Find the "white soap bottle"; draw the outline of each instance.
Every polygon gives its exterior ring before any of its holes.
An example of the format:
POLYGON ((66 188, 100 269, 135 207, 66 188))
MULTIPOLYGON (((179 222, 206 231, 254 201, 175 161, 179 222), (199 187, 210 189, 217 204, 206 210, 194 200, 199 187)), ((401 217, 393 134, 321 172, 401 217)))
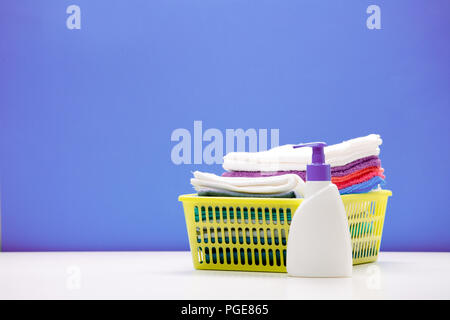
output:
POLYGON ((331 181, 331 170, 329 165, 325 164, 324 148, 326 144, 321 142, 293 146, 294 148, 303 147, 313 147, 312 163, 307 166, 307 174, 305 192, 305 198, 295 213, 290 225, 287 247, 287 271, 289 275, 301 277, 352 277, 352 249, 347 217, 343 203, 337 187, 331 181))

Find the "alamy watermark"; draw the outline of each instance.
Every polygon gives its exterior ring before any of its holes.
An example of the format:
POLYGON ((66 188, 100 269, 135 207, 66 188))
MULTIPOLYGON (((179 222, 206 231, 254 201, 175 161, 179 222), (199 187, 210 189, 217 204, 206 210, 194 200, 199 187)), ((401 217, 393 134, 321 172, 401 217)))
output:
POLYGON ((71 265, 66 268, 67 279, 66 277, 66 289, 71 291, 73 290, 77 290, 81 289, 82 276, 81 269, 79 266, 75 265, 71 265))
POLYGON ((190 130, 183 128, 174 129, 171 135, 171 141, 177 143, 172 147, 171 154, 171 160, 175 165, 186 164, 223 164, 223 155, 234 151, 241 152, 247 151, 251 152, 262 151, 279 146, 279 129, 258 129, 250 128, 245 130, 240 128, 238 129, 225 129, 224 133, 220 130, 216 128, 210 128, 203 131, 203 121, 194 121, 192 134, 190 130), (268 143, 270 138, 270 146, 268 143))
POLYGON ((367 288, 371 290, 380 290, 382 289, 381 280, 381 271, 379 267, 375 265, 372 265, 367 268, 366 273, 367 273, 366 284, 367 288))
POLYGON ((379 6, 377 5, 369 5, 366 10, 366 13, 371 15, 367 18, 366 23, 366 25, 369 30, 380 29, 381 29, 381 10, 379 6))
MULTIPOLYGON (((70 14, 66 19, 66 25, 67 29, 72 30, 77 30, 81 29, 81 8, 77 5, 73 4, 66 7, 66 14, 70 14)), ((366 19, 366 25, 369 30, 377 30, 381 29, 381 10, 379 6, 374 4, 367 6, 366 13, 371 15, 366 19)))
POLYGON ((66 20, 66 27, 70 30, 79 29, 77 30, 81 29, 81 10, 79 6, 77 5, 71 5, 67 7, 66 12, 69 15, 66 20))

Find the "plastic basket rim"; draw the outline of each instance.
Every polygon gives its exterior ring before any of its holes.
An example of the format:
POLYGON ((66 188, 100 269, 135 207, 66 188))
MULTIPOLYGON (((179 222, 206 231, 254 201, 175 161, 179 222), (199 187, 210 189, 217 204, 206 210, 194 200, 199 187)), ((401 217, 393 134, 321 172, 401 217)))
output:
MULTIPOLYGON (((205 196, 199 196, 195 193, 191 194, 183 194, 178 197, 178 201, 183 202, 187 201, 208 200, 216 200, 232 202, 241 201, 248 201, 253 203, 260 201, 266 202, 267 201, 275 201, 278 203, 285 203, 296 202, 304 198, 277 198, 247 197, 227 197, 205 196)), ((372 196, 376 197, 381 196, 385 196, 387 197, 392 196, 392 190, 382 189, 384 190, 380 190, 372 191, 367 193, 349 194, 341 195, 342 198, 346 200, 367 200, 367 196, 372 196)))

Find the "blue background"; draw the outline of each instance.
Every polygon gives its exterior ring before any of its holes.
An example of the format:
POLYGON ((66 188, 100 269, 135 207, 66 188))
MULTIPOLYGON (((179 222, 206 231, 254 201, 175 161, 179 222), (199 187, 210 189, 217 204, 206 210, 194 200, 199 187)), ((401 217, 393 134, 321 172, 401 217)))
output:
POLYGON ((171 132, 177 128, 185 128, 193 132, 193 120, 202 120, 204 129, 280 128, 280 144, 319 140, 331 143, 378 132, 384 140, 380 155, 387 179, 387 187, 394 192, 388 206, 381 250, 450 251, 450 214, 448 207, 450 148, 449 112, 450 58, 450 2, 446 0, 349 1, 239 0, 31 1, 1 1, 0 6, 0 166, 2 225, 2 248, 6 251, 42 250, 188 250, 188 242, 182 206, 177 200, 178 195, 192 192, 189 180, 194 169, 222 173, 221 165, 174 165, 171 161, 171 132), (81 6, 81 30, 67 30, 65 9, 72 4, 81 6), (368 30, 366 9, 370 3, 381 6, 381 30, 368 30))

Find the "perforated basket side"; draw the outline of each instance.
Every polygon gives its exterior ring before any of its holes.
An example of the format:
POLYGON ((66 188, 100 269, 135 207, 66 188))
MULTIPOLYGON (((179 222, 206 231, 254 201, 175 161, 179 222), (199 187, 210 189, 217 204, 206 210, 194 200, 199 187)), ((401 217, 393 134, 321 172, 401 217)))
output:
POLYGON ((293 214, 302 200, 298 199, 277 199, 275 204, 272 199, 252 199, 218 198, 213 199, 200 197, 194 197, 193 201, 183 201, 193 262, 196 269, 202 269, 256 271, 285 272, 286 247, 289 225, 293 214))
MULTIPOLYGON (((302 199, 267 199, 245 198, 198 197, 194 195, 186 195, 179 198, 183 203, 193 263, 196 269, 278 272, 286 272, 286 246, 290 222, 302 199)), ((363 194, 342 196, 348 217, 353 249, 353 263, 357 264, 376 261, 379 250, 387 200, 391 192, 385 191, 363 194)))
POLYGON ((388 194, 376 194, 365 198, 360 198, 356 199, 351 197, 344 199, 349 225, 350 233, 352 240, 352 249, 353 265, 376 261, 380 249, 382 233, 384 223, 388 194))

